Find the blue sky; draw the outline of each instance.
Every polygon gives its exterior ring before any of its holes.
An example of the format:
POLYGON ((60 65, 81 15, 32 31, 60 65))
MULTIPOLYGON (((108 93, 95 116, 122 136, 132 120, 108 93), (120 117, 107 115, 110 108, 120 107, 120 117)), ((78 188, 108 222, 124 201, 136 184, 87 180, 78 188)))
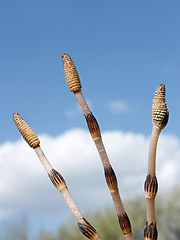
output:
POLYGON ((11 1, 7 0, 0 3, 0 77, 1 81, 0 94, 0 167, 0 201, 0 219, 10 218, 24 213, 37 221, 36 228, 48 226, 49 222, 59 224, 59 211, 62 222, 70 211, 65 208, 65 202, 59 200, 59 193, 49 184, 49 180, 33 152, 22 139, 12 119, 13 113, 18 112, 41 137, 43 148, 53 166, 60 171, 67 181, 69 188, 84 211, 94 208, 95 201, 97 208, 101 206, 103 196, 104 205, 111 203, 104 181, 100 161, 96 166, 96 161, 98 157, 91 139, 87 132, 86 122, 74 94, 69 91, 65 81, 61 54, 66 53, 71 56, 77 68, 82 84, 82 91, 98 121, 105 138, 106 145, 121 184, 120 188, 122 195, 132 195, 132 188, 137 193, 144 194, 141 188, 146 174, 148 145, 152 127, 151 118, 151 109, 154 93, 159 84, 165 83, 167 91, 167 103, 170 114, 169 123, 163 131, 163 136, 159 146, 158 175, 161 191, 167 187, 165 183, 167 179, 170 188, 179 182, 180 134, 180 93, 180 29, 179 1, 104 1, 100 0, 96 1, 41 1, 11 1), (76 190, 82 175, 84 177, 81 185, 84 196, 88 201, 84 201, 76 190), (51 212, 46 215, 44 210, 54 200, 51 212), (96 190, 90 184, 93 169, 95 182, 96 190), (123 158, 127 164, 121 164, 123 158))
POLYGON ((1 31, 0 46, 0 76, 1 80, 0 101, 1 114, 0 143, 10 140, 15 140, 19 138, 19 134, 16 129, 12 120, 12 114, 17 111, 32 124, 37 133, 46 133, 55 136, 70 128, 79 127, 86 128, 85 122, 80 111, 75 113, 77 102, 73 95, 68 89, 65 81, 61 56, 64 52, 70 54, 77 67, 83 86, 83 94, 92 104, 92 109, 101 126, 101 130, 120 129, 125 131, 142 132, 149 135, 151 130, 151 105, 154 92, 160 83, 166 83, 168 106, 170 113, 170 123, 166 130, 172 133, 180 134, 178 125, 180 118, 179 97, 180 58, 179 1, 159 1, 154 3, 146 1, 112 1, 84 1, 6 1, 1 3, 0 10, 1 31), (119 101, 128 106, 129 111, 111 111, 109 105, 115 101, 119 101))

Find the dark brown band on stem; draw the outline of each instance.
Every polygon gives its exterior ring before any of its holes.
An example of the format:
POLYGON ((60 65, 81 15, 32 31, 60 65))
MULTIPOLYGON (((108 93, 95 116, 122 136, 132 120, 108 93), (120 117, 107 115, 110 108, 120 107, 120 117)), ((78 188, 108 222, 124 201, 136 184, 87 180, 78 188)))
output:
POLYGON ((150 175, 151 174, 147 175, 144 186, 145 196, 145 197, 150 199, 154 199, 157 193, 158 189, 158 184, 156 176, 151 177, 150 175))
POLYGON ((152 223, 151 222, 148 226, 148 222, 146 222, 146 225, 144 229, 144 239, 147 240, 157 240, 158 236, 157 228, 156 227, 156 223, 155 225, 152 223))
POLYGON ((125 213, 127 212, 123 212, 120 216, 118 216, 120 226, 122 231, 124 235, 127 235, 131 233, 131 226, 129 218, 127 214, 125 213))
POLYGON ((97 139, 100 139, 101 137, 100 129, 98 123, 96 119, 91 112, 90 114, 89 114, 86 116, 85 116, 87 123, 89 131, 94 141, 97 139))
POLYGON ((50 179, 56 188, 60 191, 65 188, 67 188, 66 184, 64 179, 60 173, 53 169, 51 169, 49 174, 48 172, 48 174, 50 178, 50 179))
POLYGON ((108 186, 111 193, 116 192, 118 191, 118 187, 117 180, 115 173, 112 167, 111 166, 109 167, 104 169, 106 181, 108 186))
POLYGON ((79 223, 78 224, 79 229, 83 234, 84 235, 88 238, 92 240, 95 240, 99 237, 96 231, 92 225, 83 218, 83 219, 85 222, 85 224, 79 223))

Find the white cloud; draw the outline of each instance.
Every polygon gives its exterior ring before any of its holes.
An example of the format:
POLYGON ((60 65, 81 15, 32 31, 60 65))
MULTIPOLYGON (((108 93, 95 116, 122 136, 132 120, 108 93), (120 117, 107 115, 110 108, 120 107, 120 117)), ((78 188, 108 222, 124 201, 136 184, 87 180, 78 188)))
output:
MULTIPOLYGON (((53 186, 33 149, 28 146, 24 139, 14 142, 6 142, 0 146, 0 218, 8 217, 20 212, 29 215, 39 217, 55 218, 64 217, 64 214, 68 212, 71 217, 71 214, 64 201, 54 186, 53 186)), ((100 159, 90 135, 87 131, 80 129, 72 129, 57 137, 50 137, 46 135, 39 136, 41 142, 41 146, 45 154, 54 168, 62 174, 65 179, 72 196, 82 212, 113 204, 107 187, 105 182, 104 173, 100 159)), ((120 192, 123 198, 134 193, 144 194, 143 189, 144 181, 146 176, 147 166, 149 139, 142 134, 126 133, 118 131, 103 132, 103 141, 119 183, 120 192)), ((179 183, 179 176, 180 166, 179 162, 180 156, 180 139, 174 136, 161 135, 160 138, 157 153, 157 176, 159 184, 159 193, 169 189, 175 184, 179 183)))
POLYGON ((127 104, 128 103, 122 100, 112 100, 114 101, 110 101, 108 105, 108 106, 111 112, 112 111, 114 113, 118 114, 126 112, 128 112, 130 109, 129 105, 127 104))

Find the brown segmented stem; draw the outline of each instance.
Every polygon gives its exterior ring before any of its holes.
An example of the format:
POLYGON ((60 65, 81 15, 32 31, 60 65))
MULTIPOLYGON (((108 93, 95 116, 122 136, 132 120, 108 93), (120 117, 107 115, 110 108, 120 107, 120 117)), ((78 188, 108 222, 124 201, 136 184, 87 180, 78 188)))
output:
POLYGON ((53 169, 51 165, 45 155, 40 146, 40 142, 35 133, 26 122, 22 119, 18 113, 13 114, 13 118, 20 132, 29 145, 30 147, 34 148, 34 149, 42 164, 47 172, 50 179, 53 184, 60 192, 69 208, 76 219, 79 227, 80 225, 80 231, 88 238, 92 240, 101 240, 101 239, 96 231, 85 219, 78 208, 71 196, 67 188, 67 186, 64 179, 60 173, 53 169))
POLYGON ((157 192, 158 188, 158 184, 156 176, 156 153, 159 136, 162 130, 166 125, 168 121, 169 114, 165 100, 165 92, 166 94, 165 86, 164 84, 160 84, 157 89, 153 100, 152 111, 152 119, 153 127, 151 136, 150 141, 149 149, 148 164, 148 173, 145 182, 144 186, 146 201, 147 217, 147 221, 146 226, 144 232, 144 239, 152 240, 156 240, 157 238, 157 232, 155 216, 155 199, 157 192))
MULTIPOLYGON (((106 181, 108 186, 115 206, 117 213, 118 217, 125 213, 123 205, 120 197, 115 174, 111 166, 103 143, 99 126, 97 121, 90 110, 86 101, 81 91, 81 87, 78 87, 78 91, 73 91, 84 113, 87 123, 89 131, 93 139, 96 146, 102 162, 105 172, 106 181)), ((78 76, 73 72, 77 73, 77 69, 75 72, 75 66, 71 59, 67 54, 63 54, 62 56, 64 67, 64 69, 66 80, 69 87, 72 83, 73 85, 75 81, 74 79, 78 76), (67 70, 68 72, 68 78, 67 75, 67 70)), ((133 240, 133 236, 131 231, 128 235, 124 229, 124 227, 122 230, 126 239, 133 240)), ((128 228, 127 233, 131 227, 130 227, 128 226, 128 228)), ((125 223, 124 222, 124 226, 127 226, 125 223)), ((130 225, 130 220, 129 223, 130 225)))

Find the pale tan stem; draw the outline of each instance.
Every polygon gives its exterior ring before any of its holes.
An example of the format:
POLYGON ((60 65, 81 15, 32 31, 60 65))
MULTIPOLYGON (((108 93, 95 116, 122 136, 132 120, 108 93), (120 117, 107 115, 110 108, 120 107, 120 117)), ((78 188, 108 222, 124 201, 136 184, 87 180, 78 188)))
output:
POLYGON ((122 214, 125 210, 124 209, 123 204, 120 197, 119 192, 120 191, 112 193, 111 194, 116 210, 118 216, 122 214))
POLYGON ((14 113, 16 114, 12 115, 16 125, 24 138, 29 145, 31 147, 34 149, 39 159, 47 172, 50 179, 56 188, 59 190, 71 211, 76 219, 78 223, 79 230, 88 238, 92 240, 101 240, 101 239, 95 229, 88 223, 79 210, 77 206, 73 200, 68 190, 64 179, 60 173, 53 169, 50 163, 46 157, 40 146, 40 142, 37 136, 30 126, 24 121, 18 113, 14 113))
POLYGON ((101 159, 104 168, 106 181, 113 199, 118 216, 120 225, 125 237, 130 236, 127 238, 133 240, 133 237, 131 233, 131 225, 128 217, 124 210, 120 197, 118 189, 116 176, 111 166, 105 149, 102 140, 101 134, 98 123, 97 122, 90 110, 81 92, 81 85, 79 76, 75 66, 72 60, 69 55, 63 53, 62 58, 64 66, 65 77, 69 88, 75 95, 83 111, 88 125, 89 131, 95 143, 101 159))
MULTIPOLYGON (((155 208, 155 198, 157 193, 158 187, 158 183, 156 177, 156 155, 157 145, 160 133, 162 129, 155 125, 153 125, 152 133, 151 135, 149 148, 148 165, 148 174, 145 183, 145 192, 146 200, 147 220, 147 228, 145 232, 148 233, 148 231, 147 229, 149 228, 152 230, 148 230, 150 231, 154 231, 156 236, 157 229, 156 228, 155 208)), ((145 233, 145 240, 146 238, 147 237, 145 233)))
POLYGON ((155 199, 158 189, 158 184, 156 176, 156 155, 157 145, 159 137, 161 131, 166 125, 168 121, 169 115, 169 114, 165 100, 165 95, 166 91, 165 86, 164 84, 160 84, 156 90, 153 100, 152 109, 152 119, 153 127, 151 136, 150 141, 149 149, 148 162, 148 174, 147 174, 144 186, 146 201, 147 216, 147 220, 146 225, 144 231, 144 239, 146 240, 150 239, 157 240, 158 234, 156 226, 155 213, 155 199))
POLYGON ((125 239, 128 240, 134 240, 133 234, 131 233, 127 235, 125 235, 125 239))
POLYGON ((152 223, 154 224, 156 223, 155 218, 155 200, 153 199, 148 199, 147 197, 146 201, 147 215, 147 219, 148 223, 152 223))
POLYGON ((98 139, 97 139, 94 141, 96 146, 102 162, 104 168, 106 168, 110 166, 110 164, 108 156, 103 143, 102 138, 98 139))
POLYGON ((153 126, 152 133, 151 135, 149 149, 148 166, 148 175, 149 173, 152 177, 156 175, 155 171, 156 167, 156 156, 157 144, 159 137, 160 133, 162 129, 154 125, 153 126))
POLYGON ((134 239, 131 230, 131 225, 128 217, 124 210, 123 204, 122 203, 117 185, 117 180, 114 172, 110 164, 110 162, 103 143, 100 130, 98 124, 96 120, 92 114, 80 90, 79 92, 75 93, 75 95, 83 111, 87 121, 90 133, 91 133, 92 137, 97 149, 101 159, 105 172, 110 174, 107 177, 105 174, 107 184, 109 188, 112 197, 117 213, 121 228, 124 234, 125 239, 128 235, 128 239, 132 240, 134 239))
POLYGON ((46 170, 52 182, 55 186, 60 192, 69 208, 76 219, 77 220, 80 231, 88 238, 92 240, 97 240, 97 239, 101 240, 101 239, 94 228, 88 223, 81 213, 71 196, 68 190, 65 182, 63 178, 58 172, 54 170, 40 147, 40 146, 34 149, 38 156, 42 164, 46 170))
POLYGON ((74 216, 78 222, 83 223, 84 223, 84 218, 77 206, 73 200, 68 190, 66 189, 68 188, 64 188, 61 192, 62 195, 67 204, 71 211, 74 216))
POLYGON ((51 164, 50 163, 46 157, 40 146, 34 149, 37 155, 43 166, 47 172, 48 173, 50 173, 50 171, 52 168, 51 164))
POLYGON ((75 95, 83 111, 85 116, 86 116, 91 113, 90 108, 89 110, 88 104, 87 104, 81 91, 76 93, 75 94, 75 95))
MULTIPOLYGON (((71 196, 66 187, 64 188, 60 191, 63 197, 73 214, 77 220, 78 222, 78 220, 82 220, 83 219, 83 215, 80 212, 77 206, 73 200, 71 196)), ((53 169, 51 165, 45 155, 40 146, 34 149, 42 164, 49 175, 51 174, 51 170, 53 169)))

